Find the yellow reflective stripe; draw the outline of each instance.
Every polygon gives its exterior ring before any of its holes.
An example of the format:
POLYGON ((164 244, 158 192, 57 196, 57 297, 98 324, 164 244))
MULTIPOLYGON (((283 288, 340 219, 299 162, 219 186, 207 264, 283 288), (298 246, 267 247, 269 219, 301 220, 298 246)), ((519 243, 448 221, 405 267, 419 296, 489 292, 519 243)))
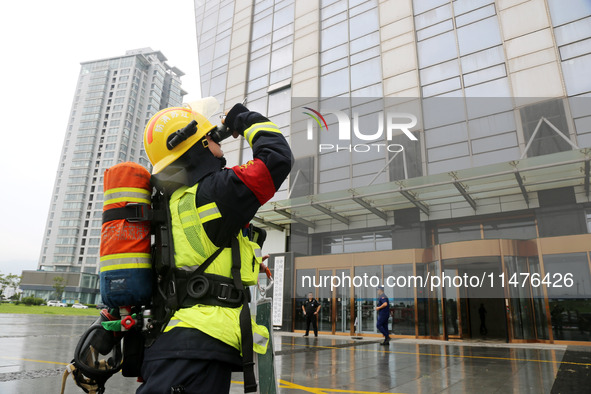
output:
POLYGON ((214 213, 205 217, 201 218, 201 222, 203 223, 219 218, 221 218, 221 214, 218 212, 216 213, 214 213))
POLYGON ((255 135, 261 130, 270 132, 281 133, 279 129, 274 123, 270 122, 265 122, 263 123, 258 123, 245 130, 244 135, 248 142, 251 146, 255 135))
POLYGON ((189 210, 183 212, 179 214, 180 221, 182 225, 183 228, 186 228, 197 225, 197 222, 196 217, 193 212, 193 211, 189 210))
POLYGON ((111 271, 109 270, 131 269, 151 269, 152 266, 151 263, 126 263, 124 264, 117 264, 104 266, 100 268, 100 272, 111 271))
POLYGON ((133 197, 123 197, 119 198, 115 198, 104 201, 104 206, 111 204, 122 202, 133 202, 149 204, 152 203, 150 199, 139 198, 133 197))
POLYGON ((121 192, 117 193, 113 193, 109 194, 107 198, 110 200, 112 199, 121 198, 137 198, 150 200, 150 196, 140 193, 124 192, 121 192))
POLYGON ((101 262, 114 259, 129 258, 150 258, 152 254, 148 253, 121 253, 117 254, 113 254, 107 255, 100 257, 101 262))
POLYGON ((193 212, 189 210, 190 211, 185 211, 180 213, 179 216, 179 217, 181 220, 187 217, 188 216, 192 216, 193 212))
POLYGON ((100 272, 123 269, 140 269, 151 268, 150 255, 149 253, 121 253, 117 254, 107 255, 100 258, 100 272))
POLYGON ((197 210, 199 217, 200 218, 202 223, 207 222, 213 220, 217 218, 221 218, 221 214, 214 201, 211 203, 207 204, 200 207, 197 210))
POLYGON ((120 188, 116 188, 110 189, 104 192, 105 197, 106 196, 115 193, 122 193, 126 192, 135 193, 139 193, 144 194, 148 196, 151 196, 151 192, 147 190, 142 188, 122 187, 120 188))
POLYGON ((197 208, 197 212, 200 213, 204 211, 206 211, 213 208, 217 208, 217 206, 215 202, 212 202, 201 206, 197 208))

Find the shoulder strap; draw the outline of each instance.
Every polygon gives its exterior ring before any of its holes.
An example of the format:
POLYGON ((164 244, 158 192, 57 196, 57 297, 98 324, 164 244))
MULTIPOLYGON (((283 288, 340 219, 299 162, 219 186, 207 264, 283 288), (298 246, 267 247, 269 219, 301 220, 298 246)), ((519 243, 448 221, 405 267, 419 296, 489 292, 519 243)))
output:
MULTIPOLYGON (((252 325, 248 301, 248 297, 244 297, 242 309, 239 316, 240 322, 243 363, 244 379, 244 393, 257 392, 257 384, 254 372, 253 340, 252 325)), ((231 272, 235 288, 241 291, 245 291, 242 283, 240 271, 241 271, 241 262, 239 242, 237 237, 232 237, 231 243, 232 253, 232 267, 231 272)))
POLYGON ((194 272, 191 276, 198 275, 202 275, 204 272, 219 255, 224 249, 225 247, 223 246, 221 247, 220 247, 201 264, 194 272))

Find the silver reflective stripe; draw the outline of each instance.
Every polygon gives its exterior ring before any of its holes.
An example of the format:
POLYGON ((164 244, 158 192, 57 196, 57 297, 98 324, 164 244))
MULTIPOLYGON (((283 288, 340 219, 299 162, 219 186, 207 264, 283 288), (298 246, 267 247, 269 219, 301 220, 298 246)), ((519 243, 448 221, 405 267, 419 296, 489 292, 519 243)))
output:
POLYGON ((168 324, 167 327, 168 328, 172 328, 179 324, 180 322, 181 324, 181 320, 173 320, 171 319, 168 324))
POLYGON ((122 258, 101 259, 100 264, 101 267, 106 267, 115 265, 130 264, 143 264, 147 263, 150 264, 152 258, 148 257, 126 257, 122 258))
POLYGON ((272 125, 265 124, 263 125, 255 126, 246 132, 245 137, 249 142, 249 143, 252 142, 251 137, 258 131, 263 129, 267 131, 276 132, 280 133, 280 131, 276 126, 272 125))
POLYGON ((260 248, 255 248, 254 251, 255 257, 258 258, 262 258, 262 252, 260 248))
POLYGON ((216 205, 213 207, 208 209, 200 212, 197 214, 199 214, 199 218, 202 220, 211 215, 218 214, 220 214, 220 212, 216 205))
POLYGON ((199 266, 200 265, 194 265, 190 266, 176 266, 176 268, 181 270, 191 272, 196 270, 199 266))
POLYGON ((113 193, 106 193, 104 197, 108 200, 122 198, 130 198, 128 197, 135 198, 145 199, 149 200, 150 198, 149 194, 136 192, 117 192, 113 193))
POLYGON ((268 339, 261 335, 255 332, 253 332, 253 339, 254 343, 262 347, 264 347, 267 345, 268 339))

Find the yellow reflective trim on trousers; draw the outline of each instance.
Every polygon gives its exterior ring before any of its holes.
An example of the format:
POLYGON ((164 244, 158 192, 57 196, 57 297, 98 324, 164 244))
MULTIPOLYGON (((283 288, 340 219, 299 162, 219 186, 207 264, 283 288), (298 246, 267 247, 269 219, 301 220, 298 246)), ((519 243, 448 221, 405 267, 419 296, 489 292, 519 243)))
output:
POLYGON ((248 142, 251 146, 255 135, 261 130, 278 133, 281 134, 281 132, 275 124, 271 122, 265 122, 263 123, 258 123, 245 130, 244 135, 248 142))
POLYGON ((152 203, 150 199, 139 198, 131 197, 120 197, 122 198, 117 198, 111 199, 104 201, 104 206, 120 202, 133 202, 149 204, 152 203))
POLYGON ((106 196, 115 193, 121 193, 125 192, 136 193, 145 194, 143 195, 151 196, 151 192, 147 190, 142 188, 122 187, 120 188, 116 188, 110 189, 104 192, 105 197, 106 196))

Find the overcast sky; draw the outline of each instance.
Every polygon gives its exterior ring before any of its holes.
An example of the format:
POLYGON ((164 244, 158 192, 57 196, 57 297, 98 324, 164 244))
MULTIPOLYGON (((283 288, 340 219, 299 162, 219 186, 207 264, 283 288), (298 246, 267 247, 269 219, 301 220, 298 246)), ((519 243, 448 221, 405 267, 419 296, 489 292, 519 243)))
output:
POLYGON ((0 165, 0 274, 20 273, 22 269, 36 269, 60 153, 80 68, 80 62, 124 55, 126 50, 147 47, 162 51, 171 66, 176 66, 186 74, 182 79, 183 88, 190 93, 184 100, 197 99, 200 94, 193 0, 118 0, 87 1, 73 0, 20 0, 0 2, 2 48, 0 104, 1 124, 0 165))

